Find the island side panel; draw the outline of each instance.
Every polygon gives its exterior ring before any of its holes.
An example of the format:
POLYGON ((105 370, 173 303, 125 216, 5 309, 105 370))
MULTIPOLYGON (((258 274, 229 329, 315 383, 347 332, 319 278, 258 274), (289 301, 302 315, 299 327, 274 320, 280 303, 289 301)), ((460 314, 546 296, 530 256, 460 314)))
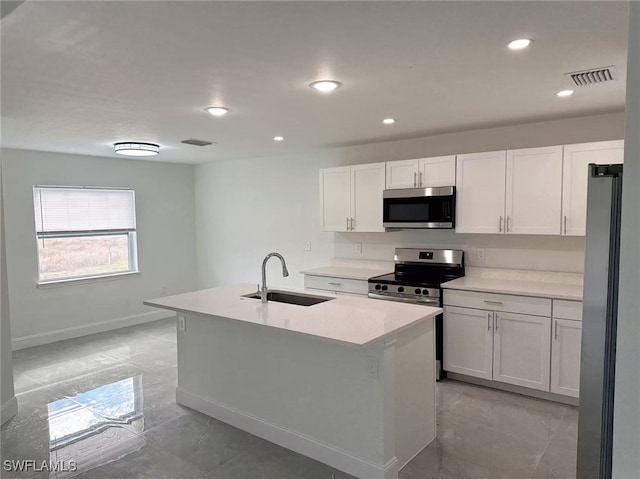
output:
POLYGON ((392 357, 388 346, 385 365, 385 346, 382 341, 366 346, 351 345, 276 329, 221 318, 186 315, 186 330, 178 333, 178 402, 242 429, 356 476, 369 479, 392 479, 398 476, 394 447, 385 447, 385 434, 393 433, 394 414, 389 414, 390 404, 385 404, 385 392, 393 389, 393 374, 388 380, 392 382, 385 385, 385 372, 392 357))
POLYGON ((414 327, 398 334, 395 344, 395 403, 396 453, 399 469, 403 467, 423 449, 436 438, 436 409, 435 386, 436 371, 435 358, 435 320, 431 318, 414 327))

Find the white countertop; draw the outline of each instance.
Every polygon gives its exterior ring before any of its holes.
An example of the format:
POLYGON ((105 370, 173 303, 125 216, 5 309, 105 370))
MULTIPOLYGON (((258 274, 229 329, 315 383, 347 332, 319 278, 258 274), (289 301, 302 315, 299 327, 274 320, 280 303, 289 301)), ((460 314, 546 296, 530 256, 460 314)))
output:
POLYGON ((387 269, 364 268, 341 266, 328 266, 302 271, 300 272, 301 274, 348 279, 363 280, 367 280, 372 277, 381 275, 393 272, 393 268, 387 269))
POLYGON ((476 291, 517 295, 568 300, 582 301, 583 293, 583 286, 579 284, 539 281, 531 280, 531 281, 507 279, 466 276, 462 278, 456 279, 442 284, 442 288, 450 289, 476 291))
MULTIPOLYGON (((401 331, 442 312, 440 308, 364 298, 316 294, 312 294, 333 299, 309 307, 273 302, 262 305, 259 299, 243 298, 241 295, 256 292, 256 285, 238 284, 203 290, 144 301, 144 304, 183 313, 225 318, 314 336, 357 345, 364 345, 390 337, 401 331)), ((284 288, 278 289, 284 291, 301 292, 284 288)))

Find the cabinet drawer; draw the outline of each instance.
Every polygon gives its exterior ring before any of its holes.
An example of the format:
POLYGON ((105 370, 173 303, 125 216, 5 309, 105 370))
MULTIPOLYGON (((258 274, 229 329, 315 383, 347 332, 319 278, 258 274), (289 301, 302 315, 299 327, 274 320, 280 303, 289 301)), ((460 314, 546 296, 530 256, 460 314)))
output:
POLYGON ((306 288, 307 288, 344 293, 348 293, 364 295, 368 295, 368 282, 365 280, 358 280, 332 277, 305 275, 304 283, 306 288))
POLYGON ((551 299, 540 298, 489 293, 470 291, 464 291, 444 289, 444 305, 456 306, 470 308, 504 312, 508 312, 551 317, 551 299))
POLYGON ((563 319, 576 320, 581 321, 582 319, 583 303, 579 301, 555 300, 553 302, 553 317, 563 319))

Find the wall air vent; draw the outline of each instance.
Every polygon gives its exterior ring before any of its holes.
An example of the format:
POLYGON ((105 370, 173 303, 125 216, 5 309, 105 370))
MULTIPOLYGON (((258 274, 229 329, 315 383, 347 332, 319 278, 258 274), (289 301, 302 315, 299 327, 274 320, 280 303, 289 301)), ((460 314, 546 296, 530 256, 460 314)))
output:
POLYGON ((577 87, 581 87, 608 82, 610 81, 617 80, 617 74, 614 66, 605 67, 592 69, 568 73, 565 74, 571 85, 577 87))
POLYGON ((200 140, 194 139, 189 139, 181 141, 181 143, 197 146, 203 147, 206 146, 214 144, 212 143, 214 142, 200 140))

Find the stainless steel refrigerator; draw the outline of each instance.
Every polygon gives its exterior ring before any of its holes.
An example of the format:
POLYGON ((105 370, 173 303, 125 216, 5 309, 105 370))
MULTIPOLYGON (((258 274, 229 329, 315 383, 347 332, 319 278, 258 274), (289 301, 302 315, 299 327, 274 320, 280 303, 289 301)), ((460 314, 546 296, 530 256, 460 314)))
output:
POLYGON ((599 165, 591 164, 589 172, 587 202, 587 216, 585 258, 580 386, 580 401, 578 433, 577 479, 611 478, 616 335, 618 304, 619 259, 622 185, 622 165, 599 165))

